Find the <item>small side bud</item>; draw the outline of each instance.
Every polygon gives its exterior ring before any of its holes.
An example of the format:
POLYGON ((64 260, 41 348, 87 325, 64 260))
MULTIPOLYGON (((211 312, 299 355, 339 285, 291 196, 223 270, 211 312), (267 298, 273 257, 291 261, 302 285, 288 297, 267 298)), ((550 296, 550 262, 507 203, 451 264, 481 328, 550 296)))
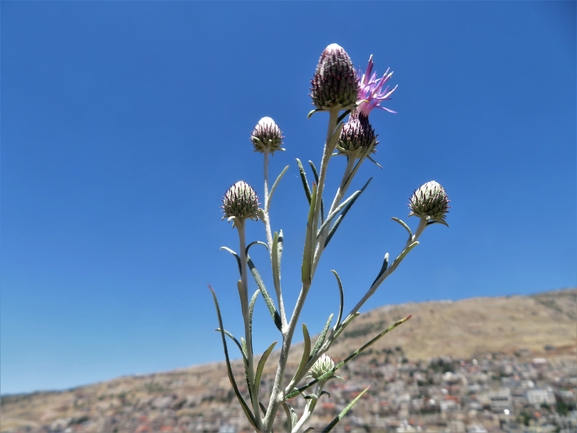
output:
POLYGON ((352 157, 363 157, 375 152, 375 148, 378 143, 376 134, 369 121, 368 117, 356 109, 349 117, 341 132, 338 143, 337 148, 340 154, 352 157))
POLYGON ((359 85, 355 70, 351 60, 349 56, 344 49, 337 44, 330 44, 323 52, 320 57, 315 74, 311 82, 311 96, 313 104, 320 110, 327 110, 336 108, 341 109, 349 108, 356 103, 359 91, 359 85))
POLYGON ((253 188, 244 181, 239 181, 232 185, 225 194, 222 200, 222 205, 221 207, 225 217, 235 217, 240 220, 249 219, 258 220, 258 208, 259 204, 257 195, 253 188))
POLYGON ((409 201, 410 216, 414 215, 424 219, 427 221, 438 222, 446 224, 445 218, 449 208, 449 201, 446 191, 440 184, 435 181, 429 181, 417 189, 413 194, 409 201))
POLYGON ((263 117, 256 125, 251 135, 251 140, 253 144, 253 151, 263 153, 268 152, 272 154, 276 151, 282 151, 286 150, 281 147, 283 138, 281 129, 279 127, 273 119, 269 117, 263 117))
POLYGON ((325 374, 330 372, 334 369, 335 365, 334 361, 326 354, 322 354, 318 359, 313 365, 310 370, 309 373, 310 376, 315 379, 318 379, 325 374))

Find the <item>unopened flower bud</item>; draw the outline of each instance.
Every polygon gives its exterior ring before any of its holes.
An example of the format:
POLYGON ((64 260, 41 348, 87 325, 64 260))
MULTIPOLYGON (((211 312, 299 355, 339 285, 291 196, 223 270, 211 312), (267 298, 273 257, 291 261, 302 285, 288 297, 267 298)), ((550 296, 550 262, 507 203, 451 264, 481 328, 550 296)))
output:
POLYGON ((409 216, 415 215, 428 221, 445 222, 445 218, 449 208, 449 203, 450 201, 445 190, 440 184, 435 181, 429 181, 420 187, 415 191, 410 199, 409 204, 410 211, 409 216))
POLYGON ((368 117, 357 110, 351 113, 347 122, 343 127, 339 139, 337 149, 342 154, 353 157, 362 157, 375 152, 375 147, 378 143, 376 134, 369 121, 368 117))
POLYGON ((318 379, 325 374, 332 371, 334 369, 335 365, 334 361, 326 354, 322 354, 318 359, 313 365, 310 370, 309 373, 310 376, 315 379, 318 379))
POLYGON ((273 153, 276 151, 283 151, 285 150, 281 147, 283 138, 281 129, 279 127, 273 119, 269 117, 263 117, 256 125, 251 135, 251 140, 253 144, 253 151, 263 153, 266 151, 273 153))
POLYGON ((311 94, 313 105, 322 110, 336 108, 348 108, 356 103, 359 90, 359 83, 351 59, 344 49, 337 44, 330 44, 323 52, 320 57, 315 74, 311 82, 311 94))
POLYGON ((257 214, 259 204, 257 195, 253 188, 243 181, 239 181, 232 185, 225 194, 222 200, 222 210, 224 214, 224 217, 235 217, 241 220, 248 219, 258 219, 257 214))

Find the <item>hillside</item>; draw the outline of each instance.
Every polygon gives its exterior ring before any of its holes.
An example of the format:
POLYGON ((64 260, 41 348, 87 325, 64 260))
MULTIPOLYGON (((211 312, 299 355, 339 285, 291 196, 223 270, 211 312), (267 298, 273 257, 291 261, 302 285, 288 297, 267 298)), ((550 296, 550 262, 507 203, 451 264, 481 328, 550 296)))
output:
POLYGON ((441 301, 385 306, 372 310, 358 317, 344 334, 344 338, 331 349, 331 356, 346 356, 350 348, 359 346, 397 320, 412 314, 412 318, 383 339, 379 346, 401 346, 407 358, 413 360, 444 356, 467 358, 480 354, 499 352, 512 354, 515 350, 523 348, 542 353, 546 348, 575 347, 577 338, 577 288, 543 293, 531 296, 515 296, 484 298, 474 298, 457 301, 441 301))
MULTIPOLYGON (((442 356, 466 360, 475 357, 487 359, 513 359, 512 363, 539 357, 558 359, 559 371, 575 371, 574 361, 577 350, 577 289, 567 289, 528 296, 514 296, 417 303, 381 307, 361 315, 347 329, 342 338, 329 352, 334 359, 341 359, 395 321, 410 314, 412 318, 376 344, 346 370, 348 389, 358 389, 359 383, 372 383, 370 366, 382 366, 386 378, 387 365, 409 364, 424 375, 436 371, 427 360, 442 356)), ((108 433, 174 431, 215 431, 222 422, 236 423, 242 431, 242 416, 233 397, 223 363, 213 363, 175 371, 141 376, 128 376, 101 383, 58 392, 43 392, 1 397, 2 413, 1 432, 69 432, 108 433)), ((499 377, 502 366, 496 364, 499 377)), ((436 375, 427 379, 433 384, 436 375)), ((384 393, 386 383, 380 382, 384 393)), ((240 368, 237 377, 243 377, 240 368)))

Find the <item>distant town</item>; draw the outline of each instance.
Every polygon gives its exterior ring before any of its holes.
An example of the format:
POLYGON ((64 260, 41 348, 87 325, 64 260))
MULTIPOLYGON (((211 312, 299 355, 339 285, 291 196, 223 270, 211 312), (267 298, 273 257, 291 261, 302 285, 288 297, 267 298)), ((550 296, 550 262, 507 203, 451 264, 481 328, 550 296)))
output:
MULTIPOLYGON (((577 433, 577 289, 573 288, 533 295, 467 299, 454 302, 436 301, 381 307, 361 315, 329 352, 336 362, 345 359, 351 352, 389 324, 408 314, 414 314, 414 318, 394 331, 390 338, 371 346, 336 372, 342 379, 332 379, 325 389, 331 395, 322 395, 312 416, 304 427, 320 432, 356 397, 369 387, 356 404, 331 431, 338 433, 440 432, 461 433, 577 433)), ((212 363, 161 373, 125 376, 108 381, 66 390, 1 396, 0 433, 247 433, 253 432, 233 392, 223 363, 212 363)), ((264 371, 261 389, 270 391, 275 368, 274 351, 264 371)), ((241 392, 245 395, 242 361, 233 361, 233 370, 241 392)), ((286 414, 282 411, 276 417, 275 433, 286 432, 286 414)), ((286 402, 299 414, 304 408, 304 399, 302 394, 286 402)), ((288 367, 291 372, 296 369, 302 348, 296 345, 288 367)), ((266 403, 268 395, 260 395, 266 403)))
MULTIPOLYGON (((540 357, 528 350, 518 350, 513 354, 493 353, 466 360, 443 357, 417 362, 407 360, 401 347, 368 351, 338 371, 343 380, 333 379, 327 388, 331 396, 323 396, 308 426, 319 432, 353 399, 369 385, 369 390, 334 429, 335 433, 421 432, 487 433, 500 432, 555 432, 564 433, 577 432, 577 362, 573 348, 561 353, 550 347, 540 357)), ((194 373, 184 371, 139 378, 139 393, 128 390, 119 392, 120 382, 107 384, 108 394, 91 395, 83 388, 67 391, 70 395, 62 404, 74 409, 77 416, 60 418, 49 423, 31 423, 6 430, 2 426, 2 433, 154 433, 185 432, 208 433, 248 433, 252 431, 226 380, 207 380, 201 393, 186 384, 194 373)), ((2 397, 2 408, 26 398, 33 399, 34 395, 2 397)), ((297 412, 303 406, 304 398, 289 400, 297 412)), ((279 413, 276 431, 283 432, 284 413, 279 413)))

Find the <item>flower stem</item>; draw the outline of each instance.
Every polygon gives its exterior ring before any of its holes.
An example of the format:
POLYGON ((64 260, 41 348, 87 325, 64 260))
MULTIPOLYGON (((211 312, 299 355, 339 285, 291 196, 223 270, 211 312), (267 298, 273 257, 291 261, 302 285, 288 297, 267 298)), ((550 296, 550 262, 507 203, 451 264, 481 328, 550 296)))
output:
MULTIPOLYGON (((283 341, 278 365, 268 406, 265 417, 263 421, 265 431, 272 431, 272 426, 278 409, 284 399, 283 380, 292 340, 299 318, 301 312, 313 279, 314 271, 313 267, 309 281, 303 281, 301 289, 291 317, 286 329, 283 329, 283 341)), ((327 135, 320 167, 319 180, 317 187, 317 198, 313 212, 311 229, 316 244, 315 249, 317 251, 319 239, 317 232, 321 217, 321 209, 322 195, 326 180, 328 165, 335 145, 334 138, 337 128, 337 122, 339 113, 339 109, 333 109, 329 111, 329 120, 327 130, 327 135)))
POLYGON ((391 265, 386 270, 372 285, 363 297, 350 312, 347 317, 349 317, 357 313, 367 300, 371 297, 386 278, 394 272, 404 258, 412 249, 420 236, 423 232, 427 225, 426 219, 421 218, 417 230, 407 241, 404 248, 391 265))
MULTIPOLYGON (((355 158, 348 158, 346 167, 341 180, 341 183, 335 195, 330 209, 326 215, 330 215, 338 206, 344 197, 354 175, 355 162, 355 158)), ((325 242, 329 232, 330 226, 326 226, 322 233, 318 233, 318 243, 313 262, 313 273, 314 273, 319 262, 323 251, 324 251, 325 242)))
POLYGON ((241 298, 241 307, 243 315, 245 332, 246 352, 246 371, 247 383, 249 390, 254 389, 256 395, 251 395, 251 399, 254 415, 258 424, 262 424, 262 419, 260 413, 258 393, 259 388, 254 386, 254 358, 250 318, 248 308, 248 293, 247 262, 246 245, 245 222, 244 218, 236 220, 236 226, 239 236, 239 246, 241 281, 242 289, 244 292, 241 298))
MULTIPOLYGON (((269 253, 271 264, 271 269, 273 266, 273 240, 269 214, 270 200, 268 182, 269 150, 267 149, 263 152, 264 156, 264 192, 263 215, 264 213, 263 221, 265 228, 269 253)), ((274 286, 276 294, 279 311, 283 328, 287 326, 286 316, 280 283, 280 278, 274 280, 274 286)))

